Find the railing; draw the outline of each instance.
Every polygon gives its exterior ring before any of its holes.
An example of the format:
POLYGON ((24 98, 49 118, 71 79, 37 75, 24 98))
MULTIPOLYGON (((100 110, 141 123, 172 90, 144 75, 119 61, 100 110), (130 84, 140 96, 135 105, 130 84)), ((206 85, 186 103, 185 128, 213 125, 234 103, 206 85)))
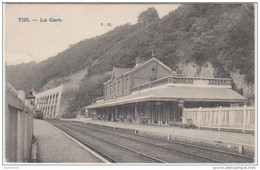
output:
POLYGON ((104 100, 104 96, 99 96, 101 97, 97 97, 95 100, 95 103, 99 102, 104 100))
POLYGON ((173 76, 169 76, 171 77, 167 77, 153 81, 136 86, 131 88, 131 92, 134 92, 139 91, 145 89, 151 88, 156 86, 165 84, 169 83, 176 84, 181 84, 200 85, 209 85, 226 86, 230 86, 232 82, 232 80, 228 78, 212 78, 194 77, 189 77, 173 76))
POLYGON ((99 100, 103 100, 104 98, 104 96, 100 96, 102 97, 98 97, 97 96, 96 101, 99 100))
POLYGON ((253 107, 249 107, 246 106, 242 107, 229 107, 207 108, 184 108, 183 113, 182 123, 185 125, 193 123, 192 124, 199 128, 215 128, 219 130, 223 129, 238 130, 243 132, 244 133, 247 131, 255 131, 255 108, 253 107))
POLYGON ((180 84, 190 84, 207 85, 231 85, 232 81, 231 79, 227 78, 212 78, 196 77, 183 77, 173 76, 169 77, 169 79, 170 84, 171 83, 180 84))
POLYGON ((6 85, 5 112, 5 162, 25 162, 29 161, 30 157, 32 143, 33 131, 33 110, 26 106, 29 104, 27 100, 25 100, 25 93, 22 91, 16 91, 8 82, 6 85))
POLYGON ((131 88, 131 92, 133 92, 149 88, 154 87, 154 86, 168 83, 168 77, 167 77, 160 79, 146 83, 136 86, 131 88))
POLYGON ((140 123, 145 124, 149 124, 149 117, 140 117, 140 123))

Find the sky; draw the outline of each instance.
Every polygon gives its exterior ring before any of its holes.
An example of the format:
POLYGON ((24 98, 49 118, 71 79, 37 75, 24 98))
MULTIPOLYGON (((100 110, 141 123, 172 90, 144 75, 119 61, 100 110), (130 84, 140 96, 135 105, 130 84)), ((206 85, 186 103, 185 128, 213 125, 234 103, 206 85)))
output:
POLYGON ((54 56, 68 48, 70 44, 74 44, 82 40, 100 35, 109 31, 120 25, 128 23, 135 24, 140 13, 146 10, 150 7, 154 7, 158 12, 160 18, 172 11, 178 8, 179 4, 5 4, 4 9, 4 53, 6 65, 14 65, 34 61, 39 62, 54 56), (58 22, 50 22, 49 18, 60 19, 58 22), (23 22, 20 18, 29 18, 30 22, 23 22), (40 22, 40 17, 42 21, 47 20, 47 22, 40 22))

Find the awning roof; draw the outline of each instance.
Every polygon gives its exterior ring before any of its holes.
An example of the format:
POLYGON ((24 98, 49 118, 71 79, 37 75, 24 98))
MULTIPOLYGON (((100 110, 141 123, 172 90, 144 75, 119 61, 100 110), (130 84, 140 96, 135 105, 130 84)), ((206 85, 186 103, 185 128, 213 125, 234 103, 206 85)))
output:
POLYGON ((110 106, 120 105, 124 104, 131 103, 146 101, 177 101, 181 99, 181 100, 186 101, 208 101, 231 102, 245 102, 247 98, 245 98, 231 89, 227 88, 201 87, 176 87, 172 85, 166 85, 168 86, 164 86, 152 88, 146 90, 142 90, 126 96, 120 97, 114 99, 110 99, 93 104, 86 107, 84 108, 87 109, 92 109, 105 107, 110 106))

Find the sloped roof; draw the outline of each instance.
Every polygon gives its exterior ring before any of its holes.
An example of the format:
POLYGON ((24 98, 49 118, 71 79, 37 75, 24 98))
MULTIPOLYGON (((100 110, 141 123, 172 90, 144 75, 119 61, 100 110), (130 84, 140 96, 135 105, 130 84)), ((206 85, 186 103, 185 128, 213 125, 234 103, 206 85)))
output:
POLYGON ((139 65, 132 68, 121 68, 113 67, 111 78, 111 79, 105 82, 104 84, 105 84, 111 81, 114 74, 115 79, 116 79, 125 74, 127 74, 134 71, 139 69, 145 66, 150 63, 150 62, 155 61, 162 65, 164 67, 169 71, 172 72, 172 70, 167 66, 157 59, 153 57, 153 58, 150 59, 140 64, 139 65))
POLYGON ((166 65, 159 60, 153 57, 152 58, 140 64, 139 65, 132 68, 128 71, 125 73, 123 74, 126 74, 130 72, 134 72, 134 71, 146 66, 147 65, 151 62, 153 61, 157 62, 166 69, 171 72, 173 71, 166 65))
POLYGON ((128 71, 132 69, 133 68, 121 68, 113 67, 113 72, 111 73, 114 73, 115 78, 118 78, 122 76, 120 75, 122 75, 128 71))
POLYGON ((113 69, 111 73, 111 78, 107 81, 102 84, 106 84, 112 80, 112 79, 114 75, 115 79, 119 78, 120 76, 127 72, 131 70, 133 68, 121 68, 113 67, 113 69))
POLYGON ((152 88, 133 93, 133 94, 113 99, 109 99, 102 102, 96 103, 92 105, 85 107, 85 109, 92 109, 105 107, 109 106, 120 105, 124 104, 131 103, 146 101, 179 101, 177 100, 181 99, 184 101, 209 101, 232 102, 243 102, 247 99, 242 96, 231 89, 227 88, 198 87, 178 87, 171 85, 165 85, 160 87, 154 88, 152 88))

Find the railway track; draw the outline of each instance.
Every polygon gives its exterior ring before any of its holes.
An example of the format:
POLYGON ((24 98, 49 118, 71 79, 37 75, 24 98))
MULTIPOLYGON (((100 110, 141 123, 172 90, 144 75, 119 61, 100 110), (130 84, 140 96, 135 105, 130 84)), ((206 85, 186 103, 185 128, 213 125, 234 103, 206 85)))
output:
MULTIPOLYGON (((103 141, 112 145, 116 145, 122 149, 123 148, 134 153, 150 159, 152 162, 163 163, 174 163, 177 161, 170 158, 178 156, 183 158, 177 163, 183 163, 182 161, 186 159, 190 162, 189 163, 195 162, 206 163, 249 163, 253 162, 253 158, 247 156, 221 151, 214 149, 198 146, 171 141, 165 140, 158 138, 146 136, 125 132, 123 133, 119 131, 111 131, 111 129, 106 129, 91 125, 79 123, 73 123, 65 121, 60 121, 63 125, 58 127, 62 129, 73 129, 79 133, 90 136, 98 140, 103 141), (153 152, 148 150, 150 148, 155 148, 157 152, 153 152), (160 154, 156 153, 161 153, 160 152, 168 156, 161 158, 160 154), (128 144, 132 142, 132 146, 128 144), (147 149, 139 149, 142 147, 147 149), (150 156, 148 155, 157 155, 155 156, 150 156), (88 134, 85 133, 92 133, 88 134)), ((92 146, 89 147, 95 151, 95 152, 106 157, 110 158, 111 162, 123 162, 121 161, 115 160, 109 156, 106 155, 101 151, 92 146)), ((86 143, 86 145, 89 145, 87 141, 82 142, 82 139, 80 143, 86 143)))
POLYGON ((139 158, 138 159, 139 162, 141 159, 141 163, 167 163, 164 161, 144 153, 139 152, 135 150, 122 145, 111 142, 110 141, 93 135, 80 132, 76 132, 72 130, 73 128, 67 126, 62 124, 54 124, 56 123, 52 124, 81 143, 91 149, 98 154, 107 160, 111 163, 126 163, 127 161, 126 162, 119 159, 120 158, 120 154, 121 152, 130 157, 130 163, 132 163, 131 161, 131 157, 139 158), (93 140, 91 145, 89 139, 89 137, 96 139, 95 142, 101 142, 101 143, 108 148, 112 149, 116 149, 118 154, 117 155, 110 152, 104 150, 101 145, 93 145, 93 140), (88 137, 88 140, 84 140, 80 135, 84 135, 88 137), (129 154, 130 151, 133 154, 129 154))
POLYGON ((72 135, 67 133, 64 130, 60 129, 57 125, 53 125, 67 135, 74 139, 82 144, 96 153, 104 159, 99 159, 105 163, 117 163, 117 161, 109 156, 104 154, 103 152, 98 149, 94 147, 86 142, 72 135))
MULTIPOLYGON (((165 145, 159 147, 161 147, 167 149, 194 156, 214 162, 219 163, 224 163, 222 162, 229 163, 248 163, 248 162, 252 163, 254 160, 253 158, 245 155, 235 154, 235 153, 223 151, 205 147, 188 144, 173 141, 165 140, 158 138, 140 135, 127 132, 122 133, 120 134, 117 132, 113 131, 109 131, 103 128, 102 132, 111 134, 112 135, 116 135, 133 140, 134 140, 148 144, 158 147, 158 146, 155 141, 161 141, 169 144, 169 146, 165 146, 165 145), (137 136, 140 139, 136 139, 137 136), (216 157, 218 158, 220 159, 216 159, 216 157), (182 148, 181 150, 179 149, 182 148)), ((78 126, 82 126, 88 128, 92 128, 92 130, 95 130, 91 126, 84 124, 74 124, 78 126)), ((101 128, 98 130, 101 131, 101 128)), ((96 131, 99 129, 95 129, 96 131)))

